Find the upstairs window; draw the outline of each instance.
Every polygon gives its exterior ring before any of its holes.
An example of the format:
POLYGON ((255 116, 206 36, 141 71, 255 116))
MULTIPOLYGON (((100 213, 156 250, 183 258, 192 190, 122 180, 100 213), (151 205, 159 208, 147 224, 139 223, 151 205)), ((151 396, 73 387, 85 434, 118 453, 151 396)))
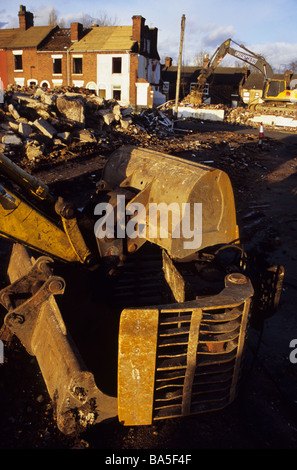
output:
POLYGON ((73 73, 76 74, 82 74, 82 57, 74 57, 73 60, 73 73))
POLYGON ((62 59, 60 58, 53 58, 53 74, 61 74, 62 72, 62 59))
POLYGON ((15 54, 14 57, 15 66, 14 69, 17 70, 21 70, 23 69, 22 60, 22 55, 20 54, 15 54))
POLYGON ((122 58, 115 58, 115 56, 112 60, 112 73, 115 74, 121 74, 122 72, 122 58))

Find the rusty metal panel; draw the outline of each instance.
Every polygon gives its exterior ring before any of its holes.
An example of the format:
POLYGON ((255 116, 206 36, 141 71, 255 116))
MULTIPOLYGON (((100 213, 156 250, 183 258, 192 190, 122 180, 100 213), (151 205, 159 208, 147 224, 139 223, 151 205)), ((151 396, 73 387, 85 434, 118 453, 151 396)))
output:
POLYGON ((249 310, 253 289, 249 280, 241 274, 233 274, 226 277, 225 282, 226 287, 220 294, 187 302, 156 306, 155 308, 125 310, 121 318, 121 326, 120 341, 125 341, 121 344, 119 359, 119 379, 120 387, 118 397, 122 420, 125 425, 151 424, 157 420, 177 417, 222 409, 233 401, 236 395, 240 371, 249 310), (134 367, 141 373, 129 382, 134 367), (136 345, 132 342, 137 335, 136 345), (152 362, 155 353, 154 368, 152 362), (124 332, 129 332, 126 338, 124 332))
POLYGON ((107 396, 97 388, 93 375, 86 367, 67 329, 55 299, 54 295, 63 293, 65 286, 63 279, 52 275, 49 265, 49 258, 42 257, 35 260, 30 258, 26 249, 21 245, 14 245, 8 270, 9 277, 12 283, 0 292, 0 301, 8 311, 4 320, 10 331, 18 337, 29 354, 36 356, 41 372, 54 407, 58 427, 63 433, 68 434, 85 430, 88 426, 117 416, 117 401, 116 397, 107 396))
MULTIPOLYGON (((147 228, 145 239, 162 247, 175 259, 183 259, 204 248, 222 243, 231 243, 238 239, 238 230, 237 226, 233 191, 229 177, 225 172, 200 164, 162 153, 130 146, 123 146, 112 154, 104 168, 103 181, 111 188, 132 188, 138 191, 134 198, 129 202, 128 206, 141 203, 145 208, 144 217, 140 224, 147 228), (197 231, 201 230, 201 246, 185 247, 182 225, 183 204, 189 204, 191 212, 195 204, 202 204, 202 220, 201 227, 194 227, 197 231), (172 209, 172 220, 165 238, 161 233, 151 234, 149 229, 154 225, 149 217, 150 210, 154 204, 159 205, 161 203, 172 209), (181 236, 174 236, 178 231, 181 236)), ((133 245, 142 244, 144 239, 133 239, 133 245)), ((157 222, 155 228, 160 228, 161 224, 157 222)), ((190 219, 194 220, 192 212, 190 219)))
POLYGON ((126 425, 144 425, 151 424, 152 420, 154 389, 154 381, 157 344, 158 318, 159 313, 157 309, 141 309, 132 310, 126 309, 121 313, 121 318, 119 340, 119 359, 118 382, 118 395, 119 405, 118 410, 120 422, 126 425))

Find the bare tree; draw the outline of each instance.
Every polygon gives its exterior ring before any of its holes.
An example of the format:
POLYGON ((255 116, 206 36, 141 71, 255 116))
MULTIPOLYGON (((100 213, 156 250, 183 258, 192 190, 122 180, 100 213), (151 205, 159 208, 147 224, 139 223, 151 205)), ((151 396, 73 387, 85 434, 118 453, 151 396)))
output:
POLYGON ((90 27, 95 24, 99 25, 100 26, 115 26, 118 24, 118 20, 116 17, 112 17, 110 16, 106 13, 103 12, 96 16, 95 16, 88 14, 83 14, 80 18, 80 22, 86 27, 90 27))
POLYGON ((192 62, 194 66, 201 67, 203 66, 204 60, 207 56, 209 60, 209 54, 205 51, 202 50, 202 51, 197 52, 193 58, 193 60, 192 62))
POLYGON ((290 68, 288 69, 292 71, 292 73, 293 73, 297 72, 297 60, 295 60, 290 63, 288 68, 290 68))
POLYGON ((58 24, 58 17, 55 9, 53 7, 49 14, 48 23, 48 25, 54 26, 58 24))

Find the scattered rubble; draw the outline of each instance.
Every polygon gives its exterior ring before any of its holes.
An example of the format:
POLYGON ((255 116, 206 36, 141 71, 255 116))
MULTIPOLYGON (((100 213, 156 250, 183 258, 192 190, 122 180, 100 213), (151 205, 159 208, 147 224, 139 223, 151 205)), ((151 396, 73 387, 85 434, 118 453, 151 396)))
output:
MULTIPOLYGON (((107 155, 122 145, 129 144, 173 154, 180 154, 191 151, 194 159, 206 164, 213 159, 211 153, 219 151, 223 157, 222 164, 227 170, 234 165, 244 171, 256 163, 248 155, 257 147, 257 137, 252 135, 241 142, 241 155, 235 155, 238 142, 232 142, 232 136, 226 134, 226 145, 221 141, 217 142, 215 133, 208 139, 199 134, 199 138, 193 136, 189 126, 182 126, 184 121, 198 121, 194 118, 178 119, 173 114, 174 103, 169 102, 155 109, 134 109, 122 106, 115 100, 107 101, 85 89, 57 88, 50 90, 10 87, 5 93, 4 103, 0 109, 0 151, 13 158, 22 167, 31 172, 55 163, 96 155, 107 155)), ((255 113, 244 108, 229 109, 222 105, 202 105, 206 109, 216 110, 224 113, 224 122, 235 125, 250 125, 255 113)))

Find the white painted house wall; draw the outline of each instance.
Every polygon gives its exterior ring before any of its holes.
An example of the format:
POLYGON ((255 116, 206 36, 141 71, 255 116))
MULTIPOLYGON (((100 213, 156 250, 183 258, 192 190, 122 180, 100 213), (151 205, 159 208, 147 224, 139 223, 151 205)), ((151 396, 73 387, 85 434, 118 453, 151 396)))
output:
POLYGON ((130 72, 130 54, 97 54, 97 80, 98 94, 100 89, 106 89, 106 100, 113 99, 113 88, 121 89, 121 99, 120 104, 124 106, 129 105, 129 94, 130 72), (121 73, 112 74, 112 59, 113 57, 117 58, 122 57, 122 68, 121 73))
MULTIPOLYGON (((113 89, 116 88, 121 89, 121 98, 120 103, 122 106, 126 106, 130 104, 129 88, 130 82, 130 54, 97 54, 97 94, 99 94, 99 90, 101 89, 105 90, 105 99, 109 100, 113 98, 113 89), (122 57, 122 70, 120 74, 112 74, 112 57, 122 57)), ((160 63, 154 59, 148 59, 142 55, 138 55, 138 78, 147 80, 148 83, 136 83, 137 93, 137 105, 144 106, 148 105, 147 94, 149 83, 159 83, 161 72, 160 63)), ((154 91, 154 100, 155 104, 159 104, 165 102, 165 97, 166 96, 154 91)))

